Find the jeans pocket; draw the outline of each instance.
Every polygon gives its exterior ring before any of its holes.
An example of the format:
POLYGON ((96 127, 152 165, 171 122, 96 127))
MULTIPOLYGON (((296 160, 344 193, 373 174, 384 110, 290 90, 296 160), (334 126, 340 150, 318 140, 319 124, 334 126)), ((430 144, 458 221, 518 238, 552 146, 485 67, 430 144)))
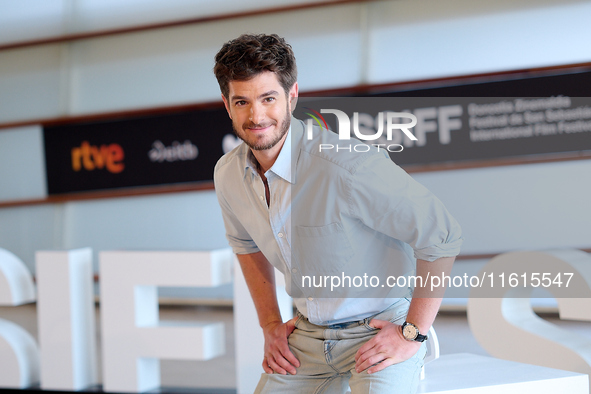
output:
POLYGON ((373 327, 369 324, 373 317, 368 317, 370 318, 365 318, 363 321, 363 325, 367 330, 371 332, 373 331, 377 331, 379 329, 374 327, 373 327))
POLYGON ((297 318, 294 323, 295 330, 300 328, 298 326, 303 319, 304 317, 298 312, 297 314, 297 318))

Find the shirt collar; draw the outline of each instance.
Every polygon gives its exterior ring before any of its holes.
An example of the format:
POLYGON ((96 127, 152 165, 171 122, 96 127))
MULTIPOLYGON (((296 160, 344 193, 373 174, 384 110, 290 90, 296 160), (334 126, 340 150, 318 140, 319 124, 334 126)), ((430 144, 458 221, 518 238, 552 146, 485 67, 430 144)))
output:
POLYGON ((292 184, 291 152, 292 154, 291 129, 291 123, 285 140, 281 150, 274 164, 269 170, 273 172, 277 175, 292 184))
MULTIPOLYGON (((290 183, 294 183, 295 179, 292 180, 292 165, 291 161, 292 153, 292 126, 290 125, 285 141, 274 164, 267 172, 271 171, 272 172, 290 183)), ((257 173, 257 167, 256 160, 253 155, 251 150, 243 143, 246 150, 244 168, 245 168, 244 175, 245 177, 249 168, 253 173, 257 173)), ((294 118, 292 118, 292 123, 293 125, 294 118)))
POLYGON ((249 171, 249 170, 253 173, 257 173, 257 167, 256 162, 249 147, 248 147, 246 143, 242 142, 241 147, 242 148, 244 152, 242 156, 243 156, 244 160, 244 178, 249 171))

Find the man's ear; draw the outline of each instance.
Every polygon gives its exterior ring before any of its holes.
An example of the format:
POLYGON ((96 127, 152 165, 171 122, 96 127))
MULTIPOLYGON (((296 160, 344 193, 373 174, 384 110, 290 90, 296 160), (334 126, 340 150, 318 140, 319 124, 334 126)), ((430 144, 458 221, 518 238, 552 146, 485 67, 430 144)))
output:
POLYGON ((228 101, 224 95, 223 93, 222 96, 221 94, 222 98, 224 105, 230 118, 231 120, 232 118, 231 113, 229 108, 229 104, 228 101))
POLYGON ((291 88, 289 94, 290 108, 292 113, 294 111, 297 104, 297 103, 299 91, 297 80, 291 88))

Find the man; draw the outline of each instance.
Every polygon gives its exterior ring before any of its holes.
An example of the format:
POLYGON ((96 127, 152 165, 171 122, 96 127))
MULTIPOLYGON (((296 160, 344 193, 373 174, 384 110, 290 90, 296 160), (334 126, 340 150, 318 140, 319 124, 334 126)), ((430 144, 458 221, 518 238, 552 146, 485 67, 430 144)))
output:
POLYGON ((360 267, 381 276, 391 273, 408 274, 410 265, 420 277, 448 274, 461 244, 460 228, 438 200, 379 151, 360 154, 318 151, 318 144, 338 141, 336 134, 315 129, 312 140, 305 138, 304 122, 290 118, 298 97, 296 62, 291 47, 276 35, 243 35, 223 45, 216 56, 214 72, 219 83, 224 103, 236 133, 244 142, 219 160, 214 175, 216 190, 222 211, 229 242, 237 256, 253 299, 265 340, 263 374, 255 392, 342 393, 350 387, 352 393, 411 393, 416 391, 425 352, 424 340, 440 306, 443 287, 431 294, 426 287, 417 286, 412 299, 405 293, 380 293, 371 289, 363 289, 358 297, 346 292, 332 293, 305 286, 303 278, 311 273, 336 275, 360 271, 360 267), (294 319, 283 323, 276 304, 274 266, 285 275, 298 312, 294 319))

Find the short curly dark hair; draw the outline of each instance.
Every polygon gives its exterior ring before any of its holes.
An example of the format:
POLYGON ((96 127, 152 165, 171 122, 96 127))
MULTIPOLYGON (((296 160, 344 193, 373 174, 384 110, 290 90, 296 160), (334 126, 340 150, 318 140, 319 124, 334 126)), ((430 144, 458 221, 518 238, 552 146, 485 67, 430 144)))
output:
POLYGON ((215 57, 214 73, 218 81, 222 94, 229 99, 229 82, 236 80, 244 81, 250 79, 264 71, 270 71, 275 73, 286 94, 287 94, 297 79, 297 68, 294 54, 290 45, 282 38, 275 34, 260 34, 256 35, 244 34, 224 44, 215 57))

